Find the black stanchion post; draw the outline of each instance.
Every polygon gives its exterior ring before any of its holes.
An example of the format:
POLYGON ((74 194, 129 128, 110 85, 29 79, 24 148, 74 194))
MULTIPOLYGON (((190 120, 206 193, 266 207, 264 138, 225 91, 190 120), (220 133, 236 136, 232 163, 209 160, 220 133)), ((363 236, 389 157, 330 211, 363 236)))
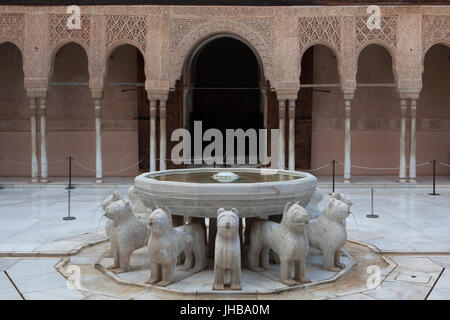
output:
POLYGON ((436 164, 436 160, 433 160, 433 192, 428 194, 430 195, 437 196, 441 194, 436 193, 435 187, 436 183, 436 174, 435 170, 436 164))
POLYGON ((68 221, 73 220, 74 220, 77 218, 70 215, 71 200, 70 202, 71 196, 70 198, 71 193, 71 189, 69 187, 68 189, 68 215, 65 217, 63 217, 63 220, 70 220, 68 221))
POLYGON ((335 192, 335 169, 336 161, 334 160, 332 160, 332 165, 333 163, 332 170, 332 193, 335 192))
POLYGON ((373 211, 374 205, 374 190, 375 189, 371 188, 371 213, 365 216, 368 218, 378 218, 379 216, 374 214, 374 209, 373 211))
POLYGON ((68 159, 69 161, 69 183, 68 187, 65 188, 68 189, 74 189, 76 188, 72 186, 71 179, 72 178, 71 175, 71 168, 72 158, 70 155, 68 159))

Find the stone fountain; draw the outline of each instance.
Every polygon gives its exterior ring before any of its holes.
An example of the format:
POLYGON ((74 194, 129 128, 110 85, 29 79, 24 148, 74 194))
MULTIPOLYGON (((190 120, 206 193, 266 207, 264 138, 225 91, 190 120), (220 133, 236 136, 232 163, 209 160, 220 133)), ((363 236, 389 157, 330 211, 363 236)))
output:
POLYGON ((168 170, 143 174, 135 178, 135 185, 129 190, 129 202, 116 193, 107 198, 102 205, 110 222, 107 229, 113 261, 106 256, 96 266, 118 282, 150 287, 154 289, 163 287, 170 292, 190 292, 211 294, 228 290, 236 293, 263 292, 272 293, 299 287, 306 287, 334 280, 349 270, 354 264, 351 256, 342 249, 347 239, 345 220, 350 211, 351 201, 341 194, 334 194, 321 214, 316 203, 322 199, 317 190, 317 179, 309 173, 295 171, 247 168, 196 168, 188 169, 168 170), (209 219, 209 240, 207 241, 204 217, 209 219), (174 216, 184 217, 184 224, 174 224, 174 216), (243 241, 242 223, 245 219, 247 238, 243 241), (257 278, 256 283, 249 285, 249 280, 257 278), (321 230, 326 230, 326 238, 322 235, 321 230))

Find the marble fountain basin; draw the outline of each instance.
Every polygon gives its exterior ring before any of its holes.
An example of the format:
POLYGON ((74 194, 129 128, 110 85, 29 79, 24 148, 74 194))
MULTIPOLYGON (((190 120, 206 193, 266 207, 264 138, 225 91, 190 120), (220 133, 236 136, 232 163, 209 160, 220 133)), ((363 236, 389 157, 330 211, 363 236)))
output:
POLYGON ((168 207, 174 215, 193 217, 216 217, 217 210, 222 207, 227 209, 236 208, 241 217, 251 217, 275 215, 282 214, 284 207, 288 202, 299 201, 299 204, 305 207, 308 203, 317 185, 317 179, 309 173, 294 171, 270 169, 246 168, 194 168, 190 169, 175 169, 141 174, 135 178, 135 190, 145 206, 152 209, 155 205, 168 207), (225 175, 230 172, 239 176, 239 179, 229 182, 220 182, 214 179, 214 175, 225 175))

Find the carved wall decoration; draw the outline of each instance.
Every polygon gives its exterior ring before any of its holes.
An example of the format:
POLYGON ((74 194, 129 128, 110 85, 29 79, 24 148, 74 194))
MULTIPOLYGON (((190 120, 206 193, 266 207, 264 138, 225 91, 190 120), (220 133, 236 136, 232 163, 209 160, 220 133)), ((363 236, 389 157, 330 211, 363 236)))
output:
POLYGON ((203 40, 210 36, 218 34, 232 34, 242 39, 252 46, 261 60, 263 66, 265 78, 270 81, 273 77, 273 41, 271 20, 267 18, 233 19, 219 19, 194 18, 190 19, 174 19, 172 30, 172 44, 170 62, 170 78, 171 86, 174 87, 176 81, 181 75, 185 60, 189 55, 190 51, 203 40))
POLYGON ((340 51, 341 42, 340 35, 341 18, 334 16, 327 16, 325 17, 299 17, 298 23, 299 27, 299 44, 301 55, 310 45, 318 43, 325 43, 339 51, 340 51))
POLYGON ((0 15, 0 42, 6 41, 10 41, 19 47, 23 53, 24 35, 24 27, 25 15, 18 13, 5 13, 0 15))
POLYGON ((49 16, 48 27, 49 47, 51 51, 57 46, 60 42, 68 40, 73 40, 83 46, 87 53, 89 51, 90 43, 91 21, 91 17, 88 15, 81 15, 81 29, 75 29, 71 30, 67 28, 67 20, 70 15, 64 14, 52 14, 49 16))
POLYGON ((356 17, 356 30, 355 28, 356 36, 356 43, 355 47, 359 50, 364 47, 368 43, 375 41, 384 42, 389 48, 393 49, 397 47, 398 32, 398 16, 381 16, 381 29, 376 29, 370 30, 367 26, 367 17, 363 16, 358 16, 360 17, 356 17))
POLYGON ((116 44, 120 42, 128 42, 133 44, 144 52, 145 52, 147 39, 146 16, 126 16, 112 15, 106 17, 106 47, 109 48, 116 44))
POLYGON ((423 51, 425 52, 432 46, 440 41, 444 41, 450 44, 450 16, 443 16, 427 15, 422 16, 422 43, 423 51))

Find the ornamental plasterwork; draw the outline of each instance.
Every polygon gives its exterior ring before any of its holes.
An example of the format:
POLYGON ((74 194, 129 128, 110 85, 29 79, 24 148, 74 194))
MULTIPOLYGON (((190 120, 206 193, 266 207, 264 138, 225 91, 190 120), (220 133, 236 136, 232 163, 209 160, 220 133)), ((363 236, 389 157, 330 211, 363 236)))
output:
POLYGON ((358 16, 355 23, 356 27, 355 31, 356 33, 356 48, 359 49, 363 47, 368 43, 375 41, 383 42, 387 45, 392 49, 397 47, 398 29, 398 16, 382 16, 381 18, 380 29, 375 28, 371 30, 367 27, 367 17, 363 16, 358 16))
POLYGON ((445 41, 450 43, 450 16, 423 15, 422 20, 422 47, 424 51, 436 43, 441 41, 445 41))
POLYGON ((24 38, 24 27, 25 15, 20 13, 5 13, 0 15, 0 42, 6 41, 10 41, 17 45, 21 49, 23 50, 24 38))
POLYGON ((89 49, 90 45, 91 17, 88 15, 81 15, 81 29, 71 29, 73 30, 67 28, 67 21, 70 15, 64 14, 51 14, 49 17, 49 23, 48 27, 49 37, 49 48, 52 49, 56 47, 60 42, 68 40, 72 40, 79 43, 81 45, 87 50, 89 49))
POLYGON ((341 43, 340 34, 341 18, 334 16, 327 16, 323 17, 299 17, 298 21, 299 29, 299 44, 300 52, 303 53, 310 45, 318 43, 325 43, 339 51, 340 51, 341 43))
POLYGON ((106 47, 109 48, 113 46, 118 43, 125 42, 132 43, 145 52, 147 39, 146 16, 129 16, 115 15, 106 16, 106 47))

